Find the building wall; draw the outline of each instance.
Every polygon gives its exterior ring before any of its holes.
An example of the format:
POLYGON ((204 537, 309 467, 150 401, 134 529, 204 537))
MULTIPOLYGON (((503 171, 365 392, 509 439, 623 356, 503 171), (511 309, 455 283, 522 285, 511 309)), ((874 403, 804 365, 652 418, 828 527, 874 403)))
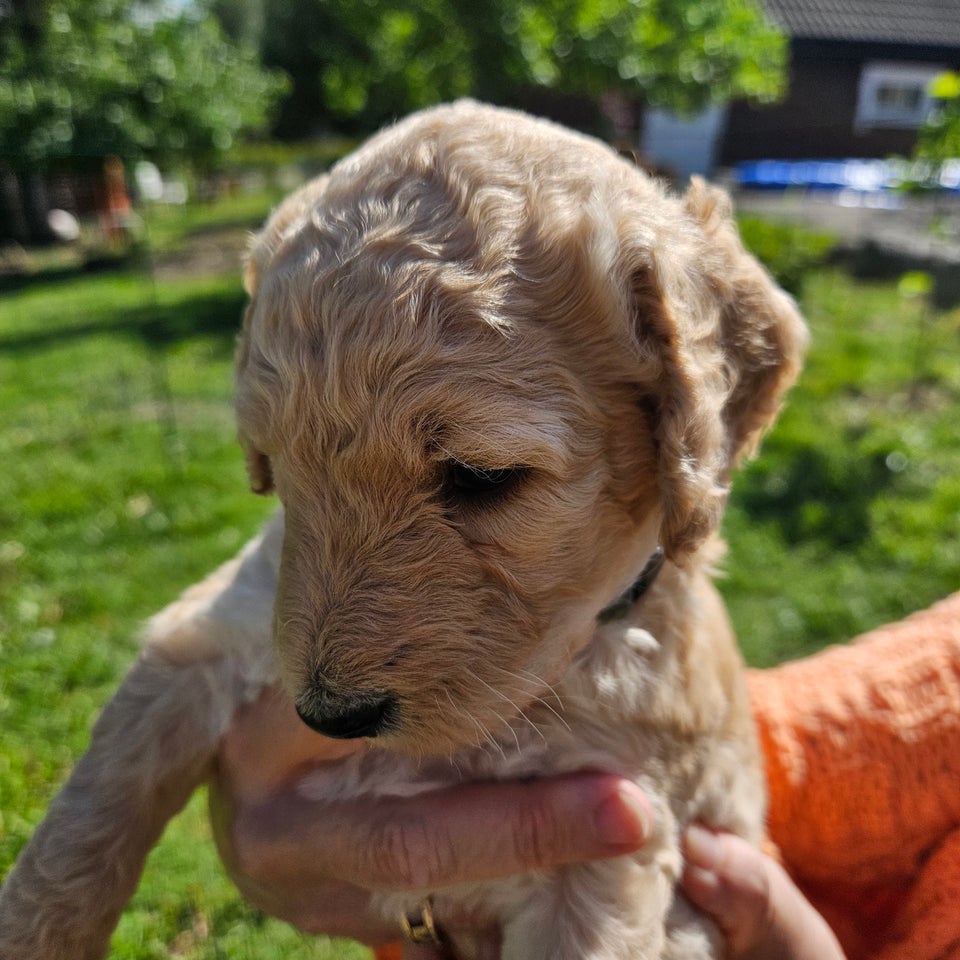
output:
POLYGON ((792 59, 788 97, 778 105, 754 107, 742 101, 731 105, 719 154, 721 165, 756 159, 878 158, 911 153, 916 137, 915 129, 893 128, 858 129, 856 121, 860 75, 865 63, 879 62, 931 64, 953 69, 960 67, 960 49, 904 47, 900 46, 795 40, 791 46, 792 59))

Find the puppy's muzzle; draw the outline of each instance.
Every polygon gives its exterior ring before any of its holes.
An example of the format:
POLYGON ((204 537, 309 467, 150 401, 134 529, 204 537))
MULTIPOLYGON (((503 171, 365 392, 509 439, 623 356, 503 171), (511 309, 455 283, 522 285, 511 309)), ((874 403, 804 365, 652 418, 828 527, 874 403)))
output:
POLYGON ((351 739, 377 736, 387 730, 396 727, 398 718, 398 705, 396 699, 388 693, 372 692, 340 692, 333 689, 322 680, 315 679, 296 700, 296 710, 301 719, 312 729, 325 736, 338 739, 351 739))

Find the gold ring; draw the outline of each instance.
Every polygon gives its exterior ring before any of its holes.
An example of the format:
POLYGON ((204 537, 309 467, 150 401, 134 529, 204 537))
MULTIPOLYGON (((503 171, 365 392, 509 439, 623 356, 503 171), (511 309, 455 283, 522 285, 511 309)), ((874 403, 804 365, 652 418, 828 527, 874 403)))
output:
POLYGON ((421 903, 419 909, 419 916, 409 916, 405 912, 400 914, 400 922, 405 937, 412 943, 418 945, 429 944, 442 945, 442 940, 436 928, 429 899, 425 899, 421 903))

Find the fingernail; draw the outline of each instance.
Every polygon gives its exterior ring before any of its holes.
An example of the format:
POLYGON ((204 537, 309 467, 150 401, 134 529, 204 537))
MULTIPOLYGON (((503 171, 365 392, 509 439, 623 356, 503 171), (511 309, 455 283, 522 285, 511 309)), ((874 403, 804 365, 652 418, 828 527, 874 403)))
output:
POLYGON ((684 851, 688 863, 705 870, 714 871, 722 857, 721 839, 714 833, 697 824, 691 824, 686 831, 684 839, 684 851))
POLYGON ((648 801, 640 789, 628 782, 622 782, 615 789, 596 809, 594 819, 597 836, 610 847, 637 849, 647 842, 653 831, 653 816, 648 801))

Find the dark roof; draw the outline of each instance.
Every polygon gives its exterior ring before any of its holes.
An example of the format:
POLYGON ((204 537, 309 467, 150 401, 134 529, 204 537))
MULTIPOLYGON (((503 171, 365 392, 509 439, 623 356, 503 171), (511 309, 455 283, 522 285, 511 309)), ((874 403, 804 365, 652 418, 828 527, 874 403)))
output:
POLYGON ((960 47, 960 0, 761 0, 767 12, 792 38, 842 40, 960 47))

